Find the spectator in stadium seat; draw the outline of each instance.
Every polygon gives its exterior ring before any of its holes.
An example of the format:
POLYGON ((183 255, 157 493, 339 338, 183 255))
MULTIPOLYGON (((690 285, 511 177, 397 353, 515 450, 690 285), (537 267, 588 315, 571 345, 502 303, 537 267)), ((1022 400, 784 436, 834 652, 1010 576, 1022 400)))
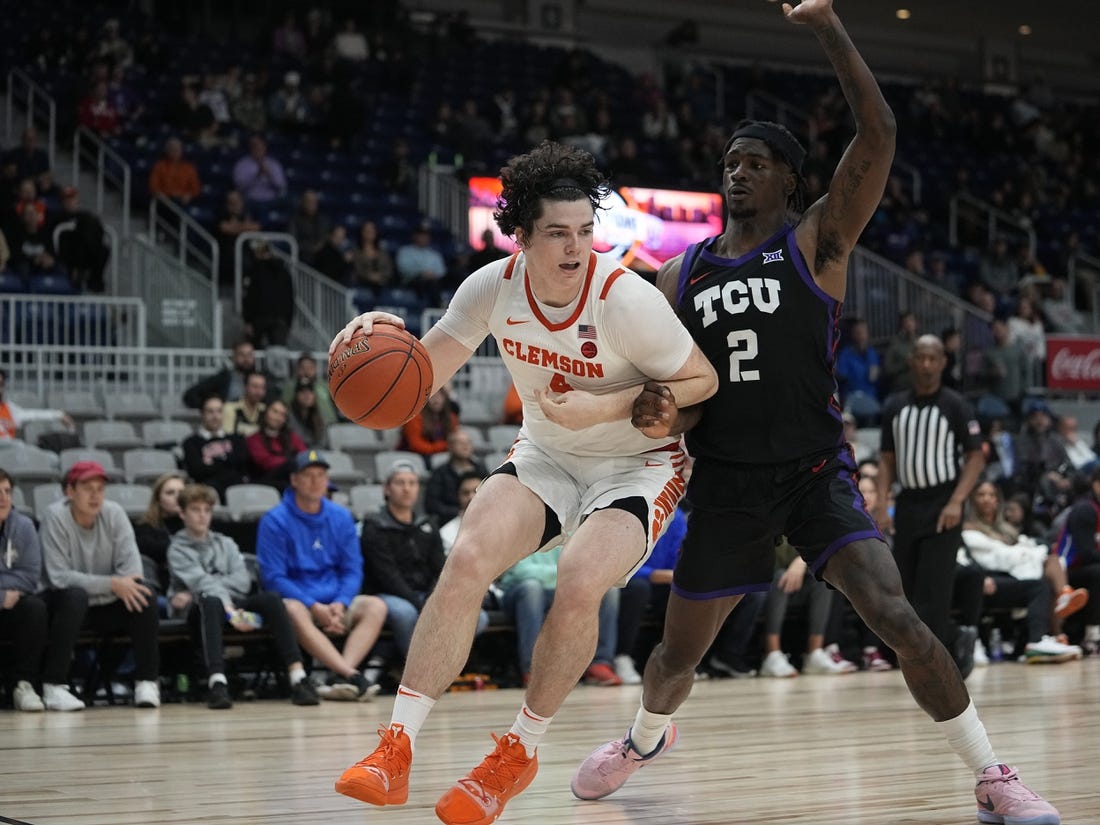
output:
MULTIPOLYGON (((151 588, 143 582, 143 567, 128 517, 120 505, 103 497, 108 478, 102 466, 94 461, 78 461, 69 470, 64 479, 65 498, 49 507, 40 527, 48 601, 51 609, 51 628, 57 642, 43 664, 43 683, 56 687, 66 685, 74 646, 83 626, 99 632, 127 632, 132 640, 136 681, 133 700, 138 707, 160 707, 159 684, 158 607, 151 588)), ((47 705, 50 700, 51 688, 46 688, 47 705)))
POLYGON ((203 402, 201 412, 201 423, 195 434, 185 439, 182 445, 184 469, 189 477, 195 481, 213 487, 224 501, 226 487, 247 482, 247 452, 242 435, 226 432, 223 428, 223 399, 217 395, 211 395, 203 402))
POLYGON ((440 527, 440 535, 445 556, 449 553, 458 532, 463 514, 476 493, 477 489, 486 476, 483 472, 471 470, 462 474, 458 480, 458 500, 459 510, 455 516, 440 527))
POLYGON ((319 406, 314 382, 304 378, 297 383, 294 394, 288 408, 288 425, 292 432, 296 434, 307 447, 322 448, 326 445, 326 434, 327 426, 319 406))
POLYGON ((431 301, 433 297, 437 299, 440 281, 444 278, 447 272, 445 261, 439 251, 431 245, 431 227, 427 223, 422 223, 413 230, 410 242, 400 247, 395 260, 397 272, 402 285, 413 288, 426 300, 431 301))
MULTIPOLYGON (((969 498, 962 534, 967 559, 979 567, 992 581, 985 585, 985 601, 988 606, 1028 607, 1028 643, 1045 642, 1044 636, 1059 636, 1065 618, 1085 607, 1090 597, 1088 589, 1071 587, 1061 559, 1046 546, 1019 532, 1004 519, 1002 493, 993 482, 986 481, 977 485, 969 498)), ((1034 655, 1055 654, 1060 652, 1055 644, 1042 644, 1034 655)))
POLYGON ((222 426, 227 432, 234 433, 247 437, 260 430, 267 391, 267 380, 264 374, 257 372, 252 372, 245 377, 245 388, 243 396, 239 401, 229 402, 224 405, 222 426))
POLYGON ((112 137, 119 134, 121 126, 119 113, 111 101, 108 92, 108 84, 106 80, 102 80, 95 83, 92 88, 82 100, 79 106, 78 120, 80 125, 85 127, 101 137, 112 137))
POLYGON ((260 134, 254 134, 249 140, 249 153, 238 160, 233 169, 233 180, 235 189, 244 197, 246 203, 258 208, 268 208, 280 205, 287 195, 287 181, 282 164, 275 158, 269 155, 266 141, 260 134))
POLYGON ((861 319, 856 319, 851 326, 849 343, 840 350, 835 370, 842 404, 854 414, 862 427, 874 424, 881 410, 877 386, 880 375, 880 364, 877 351, 871 346, 868 325, 861 319))
POLYGON ((167 594, 169 589, 168 548, 173 535, 183 527, 180 515, 179 495, 185 486, 184 476, 178 472, 169 472, 158 477, 152 487, 149 505, 144 513, 134 526, 134 533, 139 553, 156 563, 160 579, 154 583, 159 594, 167 594))
POLYGON ((232 706, 225 670, 223 631, 227 623, 240 632, 252 632, 257 626, 249 614, 257 614, 267 630, 273 634, 280 658, 287 669, 293 705, 319 705, 318 693, 306 677, 300 649, 284 603, 277 593, 267 591, 253 592, 255 583, 239 549, 231 538, 210 530, 212 510, 218 501, 216 491, 204 485, 189 485, 178 493, 177 509, 181 511, 184 528, 173 536, 168 554, 172 577, 172 595, 185 592, 190 598, 189 620, 197 626, 208 677, 207 706, 212 709, 226 709, 232 706))
POLYGON ((15 163, 19 178, 30 178, 37 181, 39 176, 50 169, 48 153, 39 147, 37 130, 32 126, 23 129, 19 146, 13 148, 4 153, 3 159, 5 163, 15 163))
MULTIPOLYGON (((240 339, 233 345, 230 355, 230 364, 218 372, 201 380, 185 391, 183 401, 188 408, 199 409, 206 398, 216 395, 227 402, 239 401, 244 394, 245 382, 248 375, 257 371, 254 346, 248 339, 240 339)), ((274 378, 265 372, 263 374, 274 384, 274 378)))
POLYGON ((918 330, 916 314, 908 310, 899 314, 897 332, 890 341, 884 354, 883 365, 884 392, 888 394, 909 388, 912 383, 909 363, 918 330))
POLYGON ((0 369, 0 445, 17 437, 23 424, 29 421, 58 421, 70 429, 76 426, 73 421, 64 411, 52 409, 26 409, 15 403, 5 400, 4 395, 7 385, 7 373, 4 369, 0 369))
MULTIPOLYGON (((40 681, 42 656, 48 644, 49 625, 46 604, 37 594, 40 588, 41 568, 41 548, 34 524, 29 517, 13 509, 13 480, 7 472, 0 469, 0 550, 0 638, 15 643, 6 674, 15 710, 23 712, 41 711, 46 708, 35 688, 40 681)), ((54 702, 53 710, 61 709, 54 702)))
POLYGON ((326 376, 319 374, 317 360, 309 352, 302 352, 295 362, 294 374, 283 384, 281 397, 290 406, 301 383, 308 382, 313 386, 318 408, 326 424, 334 423, 338 418, 337 411, 331 399, 326 376))
POLYGON ((1056 437, 1063 446, 1076 472, 1082 476, 1088 476, 1096 466, 1100 465, 1100 458, 1094 450, 1079 434, 1077 417, 1069 414, 1060 415, 1055 423, 1056 437))
POLYGON ((765 655, 759 671, 761 676, 781 678, 794 677, 799 673, 788 660, 781 647, 781 634, 788 606, 793 601, 805 601, 808 608, 808 634, 802 664, 802 673, 811 674, 840 675, 853 672, 859 668, 838 655, 835 659, 825 648, 825 635, 834 593, 824 581, 806 575, 808 565, 785 538, 776 547, 776 568, 771 589, 767 592, 766 609, 765 655))
POLYGON ((241 193, 234 189, 226 193, 222 211, 219 216, 214 232, 219 244, 219 282, 224 285, 232 284, 235 272, 236 241, 239 235, 245 232, 255 232, 260 230, 261 226, 246 208, 244 199, 241 193))
POLYGON ((1029 491, 1035 496, 1032 503, 1032 514, 1049 523, 1052 518, 1069 504, 1073 493, 1073 483, 1076 473, 1063 445, 1052 428, 1054 413, 1042 398, 1028 398, 1021 404, 1025 423, 1013 443, 1015 463, 1014 479, 1022 490, 1029 491))
MULTIPOLYGON (((375 594, 385 602, 387 609, 387 622, 391 628, 402 659, 407 655, 414 628, 421 609, 434 588, 444 564, 443 546, 434 518, 416 513, 416 505, 420 490, 420 481, 415 468, 410 463, 398 461, 390 470, 384 482, 383 492, 386 504, 376 513, 367 515, 363 520, 360 541, 363 564, 363 592, 375 594)), ((483 609, 478 617, 477 632, 481 632, 488 625, 488 615, 483 609)))
POLYGON ((105 289, 104 274, 111 254, 111 250, 104 225, 98 215, 80 206, 78 189, 67 186, 62 192, 61 209, 49 230, 51 235, 58 225, 72 223, 71 228, 61 234, 58 240, 57 256, 61 264, 68 272, 72 286, 79 290, 87 289, 96 293, 102 293, 105 289))
MULTIPOLYGON (((557 585, 558 559, 562 549, 560 545, 549 550, 533 553, 518 562, 502 574, 497 583, 502 591, 502 609, 511 616, 516 628, 517 657, 519 669, 525 686, 529 683, 535 643, 553 600, 557 585)), ((603 686, 619 686, 624 682, 614 668, 617 643, 619 592, 613 588, 605 594, 599 605, 598 615, 599 631, 596 651, 592 662, 583 675, 584 684, 603 686)))
POLYGON ((250 132, 263 132, 267 127, 267 111, 266 104, 261 95, 257 78, 255 74, 249 73, 244 76, 241 94, 231 105, 231 113, 234 121, 244 129, 250 132))
POLYGON ((342 700, 362 700, 370 698, 373 688, 358 668, 377 640, 386 616, 386 604, 378 597, 360 595, 363 579, 362 557, 354 523, 349 510, 328 500, 328 465, 322 453, 312 450, 298 454, 282 502, 263 516, 259 523, 256 547, 264 587, 282 595, 300 645, 332 673, 332 682, 319 692, 323 698, 342 700), (333 643, 333 638, 344 638, 342 653, 333 643))
POLYGON ((301 259, 307 263, 312 263, 315 256, 324 243, 332 228, 332 220, 320 210, 320 193, 314 189, 307 189, 302 195, 299 203, 289 222, 287 231, 297 240, 301 259))
POLYGON ((337 284, 344 285, 348 283, 352 262, 352 253, 347 238, 346 228, 341 224, 336 224, 330 228, 321 245, 314 255, 312 264, 315 269, 337 284))
POLYGON ((250 476, 253 482, 272 485, 281 491, 286 488, 295 457, 307 449, 307 445, 288 425, 288 407, 281 399, 275 399, 265 406, 261 415, 261 424, 257 431, 246 437, 246 447, 249 457, 250 476))
POLYGON ((471 254, 469 262, 469 273, 475 272, 482 267, 496 260, 506 257, 509 253, 495 245, 495 236, 492 229, 486 229, 481 233, 482 248, 471 254))
POLYGON ((392 281, 394 269, 393 259, 389 252, 380 244, 377 226, 373 221, 366 221, 361 225, 358 244, 352 249, 351 268, 352 286, 385 287, 392 281))
MULTIPOLYGON (((254 240, 251 245, 252 257, 245 270, 243 283, 242 316, 245 334, 255 347, 285 346, 288 340, 295 310, 294 287, 293 279, 285 263, 275 256, 268 242, 263 240, 254 240)), ((272 382, 270 386, 273 390, 276 385, 272 382)))
POLYGON ((151 197, 164 196, 186 205, 201 194, 201 185, 195 164, 183 157, 183 142, 177 137, 171 137, 166 141, 163 156, 153 165, 149 179, 149 190, 151 197))
POLYGON ((32 207, 23 210, 10 242, 11 252, 10 269, 24 276, 53 273, 57 271, 58 264, 51 237, 45 225, 45 219, 32 207))
POLYGON ((483 478, 488 474, 484 464, 474 457, 473 445, 469 432, 461 427, 450 432, 446 438, 447 449, 449 454, 448 460, 434 469, 428 479, 424 504, 426 513, 437 518, 441 524, 457 516, 461 508, 459 489, 463 477, 472 472, 483 478))
POLYGON ((440 387, 428 400, 419 413, 402 426, 399 449, 417 452, 425 457, 448 450, 448 436, 459 427, 458 416, 446 387, 440 387))
POLYGON ((982 354, 984 383, 989 392, 1006 403, 1014 416, 1019 416, 1021 402, 1028 387, 1030 374, 1028 361, 1021 346, 1015 341, 1011 339, 1008 325, 1004 319, 997 318, 992 321, 993 346, 982 354))

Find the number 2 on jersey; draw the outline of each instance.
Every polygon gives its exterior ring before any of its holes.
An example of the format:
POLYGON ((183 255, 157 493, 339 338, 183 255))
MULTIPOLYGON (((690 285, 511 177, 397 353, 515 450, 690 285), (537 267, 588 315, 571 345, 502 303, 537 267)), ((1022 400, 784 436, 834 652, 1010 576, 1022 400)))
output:
POLYGON ((730 359, 730 382, 761 380, 759 370, 745 370, 741 368, 758 355, 758 338, 753 329, 731 331, 727 337, 727 344, 731 348, 730 359))

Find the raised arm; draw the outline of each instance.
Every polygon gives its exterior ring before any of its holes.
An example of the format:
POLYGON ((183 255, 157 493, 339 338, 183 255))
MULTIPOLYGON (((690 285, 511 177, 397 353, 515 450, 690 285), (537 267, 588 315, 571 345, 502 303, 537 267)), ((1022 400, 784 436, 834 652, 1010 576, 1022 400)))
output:
POLYGON ((812 28, 832 66, 854 117, 856 132, 835 171, 826 195, 808 209, 799 231, 799 244, 811 262, 820 285, 833 297, 840 299, 845 295, 847 258, 881 199, 893 160, 896 130, 895 119, 872 73, 855 47, 832 6, 832 0, 805 0, 795 7, 783 3, 784 16, 791 23, 808 25, 812 28))

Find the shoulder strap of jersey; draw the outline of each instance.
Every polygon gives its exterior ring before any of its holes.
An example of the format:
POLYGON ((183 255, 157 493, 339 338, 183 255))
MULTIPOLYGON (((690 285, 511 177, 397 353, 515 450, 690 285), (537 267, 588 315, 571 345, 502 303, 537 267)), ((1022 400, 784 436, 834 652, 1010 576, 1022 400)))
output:
POLYGON ((503 280, 510 280, 519 256, 519 251, 513 253, 508 262, 504 270, 503 275, 503 280))
POLYGON ((688 247, 682 260, 678 279, 675 304, 678 306, 682 299, 689 275, 695 262, 701 253, 706 241, 702 241, 688 247))

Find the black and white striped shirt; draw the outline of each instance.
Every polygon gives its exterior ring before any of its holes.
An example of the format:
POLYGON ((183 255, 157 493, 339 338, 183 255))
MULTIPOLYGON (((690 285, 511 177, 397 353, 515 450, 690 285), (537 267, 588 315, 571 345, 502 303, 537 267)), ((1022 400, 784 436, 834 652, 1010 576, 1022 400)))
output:
POLYGON ((911 389, 897 393, 887 399, 883 407, 881 451, 894 453, 897 479, 903 489, 930 489, 954 483, 959 475, 963 454, 981 448, 980 428, 970 405, 962 396, 950 389, 941 387, 934 395, 917 397, 911 389))

